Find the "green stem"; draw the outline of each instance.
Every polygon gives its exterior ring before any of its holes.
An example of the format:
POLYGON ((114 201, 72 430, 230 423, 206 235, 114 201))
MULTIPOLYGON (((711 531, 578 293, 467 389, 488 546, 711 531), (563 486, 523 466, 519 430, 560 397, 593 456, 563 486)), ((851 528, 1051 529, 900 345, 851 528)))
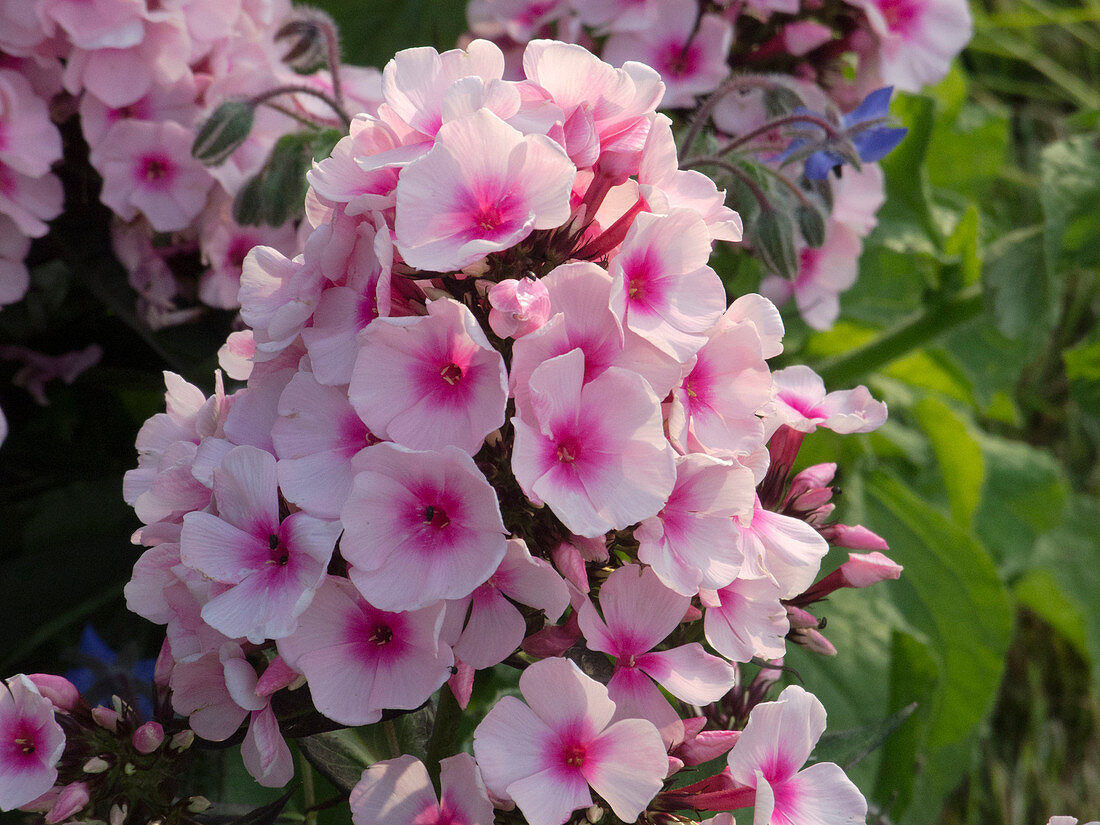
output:
POLYGON ((303 752, 298 752, 299 771, 302 777, 303 799, 306 825, 317 825, 317 812, 315 806, 316 801, 313 777, 313 769, 303 752))
POLYGON ((445 684, 440 691, 432 732, 427 746, 426 759, 426 766, 434 786, 439 790, 440 763, 442 759, 455 754, 457 746, 457 738, 462 712, 449 686, 445 684))
POLYGON ((974 284, 943 300, 934 303, 873 341, 844 354, 819 363, 815 369, 830 388, 847 387, 867 374, 888 364, 934 339, 945 332, 974 318, 983 310, 983 297, 980 285, 974 284))

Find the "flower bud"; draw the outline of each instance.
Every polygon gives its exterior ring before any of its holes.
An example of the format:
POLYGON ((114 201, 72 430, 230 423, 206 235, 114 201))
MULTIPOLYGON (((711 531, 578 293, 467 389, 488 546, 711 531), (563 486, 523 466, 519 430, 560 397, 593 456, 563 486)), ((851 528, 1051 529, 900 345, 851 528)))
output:
POLYGON ((841 565, 839 569, 849 587, 858 588, 867 587, 882 581, 900 578, 903 567, 880 552, 873 552, 865 554, 849 554, 849 560, 841 565))
POLYGON ((110 768, 110 764, 102 756, 97 756, 89 759, 83 764, 83 772, 91 774, 97 774, 105 772, 110 768))
POLYGON ((858 550, 877 550, 884 551, 889 549, 888 544, 879 536, 861 525, 850 525, 837 524, 825 526, 822 531, 823 537, 833 545, 858 550))
POLYGON ((80 694, 76 687, 64 677, 52 674, 31 674, 26 677, 35 685, 41 695, 50 700, 58 710, 71 711, 80 701, 80 694))
POLYGON ((227 159, 247 138, 253 126, 254 116, 254 106, 251 102, 242 100, 231 100, 220 104, 201 126, 192 145, 192 155, 207 165, 218 165, 227 159))
POLYGON ((489 290, 488 297, 492 308, 489 315, 489 323, 494 332, 501 338, 520 338, 542 327, 550 316, 551 304, 547 287, 539 280, 527 277, 520 279, 507 279, 496 284, 489 290))
POLYGON ((837 656, 837 649, 819 631, 811 628, 803 628, 792 631, 788 637, 791 641, 804 647, 813 652, 828 656, 837 656))
POLYGON ((109 825, 123 825, 128 815, 128 805, 116 803, 111 806, 109 813, 109 825))
POLYGON ((111 732, 116 732, 120 714, 113 709, 102 706, 98 706, 92 709, 91 714, 95 722, 101 727, 111 732))
POLYGON ((82 782, 73 782, 63 788, 52 808, 45 816, 45 822, 51 825, 55 825, 67 819, 82 809, 88 802, 90 797, 87 785, 82 782))
POLYGON ((588 822, 592 823, 594 825, 602 820, 605 812, 601 806, 593 805, 586 810, 585 816, 588 822))
POLYGON ((202 796, 193 796, 189 798, 187 809, 191 813, 202 813, 211 807, 212 803, 206 798, 202 796))
POLYGON ((139 753, 146 754, 152 753, 163 743, 165 736, 162 726, 154 720, 143 724, 132 734, 132 742, 134 747, 139 753))
POLYGON ((195 736, 192 730, 188 729, 174 734, 169 743, 169 749, 181 752, 185 751, 193 744, 195 736))

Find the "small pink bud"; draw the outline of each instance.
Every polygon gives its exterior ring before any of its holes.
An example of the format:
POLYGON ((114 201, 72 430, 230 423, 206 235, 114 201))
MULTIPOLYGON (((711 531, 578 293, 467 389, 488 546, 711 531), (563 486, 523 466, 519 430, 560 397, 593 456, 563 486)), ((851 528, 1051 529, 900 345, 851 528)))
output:
POLYGON ((90 796, 87 786, 82 782, 75 782, 63 787, 53 807, 45 816, 45 822, 51 825, 55 825, 67 819, 79 811, 89 802, 90 796))
POLYGON ((820 620, 808 612, 798 607, 791 605, 787 605, 787 611, 789 623, 792 629, 807 628, 818 628, 820 625, 820 620))
POLYGON ((80 695, 78 689, 64 677, 52 674, 30 674, 27 678, 35 685, 41 695, 50 700, 58 710, 71 711, 80 701, 80 695))
POLYGON ((837 649, 818 630, 807 628, 792 631, 788 638, 795 643, 800 645, 813 652, 828 656, 837 656, 837 649))
POLYGON ((143 724, 133 733, 132 740, 133 746, 139 753, 146 754, 152 753, 163 743, 165 736, 162 726, 154 720, 143 724))
POLYGON ((830 544, 856 550, 875 550, 884 551, 889 549, 888 545, 884 539, 861 525, 849 525, 835 524, 823 528, 822 534, 830 544))
POLYGON ((111 732, 116 732, 117 728, 117 723, 120 717, 119 713, 113 709, 102 706, 98 706, 92 709, 91 714, 95 722, 101 727, 111 732))
POLYGON ((882 581, 898 579, 903 571, 903 567, 878 551, 865 554, 849 554, 849 560, 841 565, 840 569, 848 585, 855 588, 867 587, 882 581))
POLYGON ((833 481, 837 468, 836 463, 823 463, 808 467, 794 476, 791 483, 790 498, 811 489, 828 487, 833 481))
POLYGON ((668 770, 666 774, 666 779, 670 777, 681 770, 685 767, 685 762, 678 757, 670 755, 668 757, 668 770))
POLYGON ((816 488, 807 489, 799 495, 796 500, 792 495, 792 502, 799 511, 807 512, 811 512, 828 504, 833 496, 833 487, 820 487, 816 488))
POLYGON ((788 24, 783 31, 783 40, 788 52, 797 57, 803 56, 830 41, 833 36, 832 28, 811 20, 800 20, 788 24))
POLYGON ((722 730, 704 730, 692 737, 686 739, 676 751, 685 764, 693 766, 702 764, 727 752, 733 747, 740 735, 740 731, 722 730))
POLYGON ((494 332, 501 338, 519 338, 536 330, 544 325, 550 316, 551 304, 547 287, 539 280, 526 277, 520 280, 508 279, 497 283, 489 290, 488 297, 492 308, 489 315, 489 323, 494 332))

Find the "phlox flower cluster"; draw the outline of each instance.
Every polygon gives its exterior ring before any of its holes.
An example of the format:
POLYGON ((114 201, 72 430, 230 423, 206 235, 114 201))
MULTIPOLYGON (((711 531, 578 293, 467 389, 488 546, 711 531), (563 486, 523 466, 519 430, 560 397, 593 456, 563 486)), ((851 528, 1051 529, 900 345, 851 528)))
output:
MULTIPOLYGON (((191 155, 196 132, 209 113, 225 100, 251 98, 281 86, 331 93, 334 75, 328 70, 299 75, 301 43, 296 41, 294 25, 314 19, 285 0, 155 3, 138 0, 6 0, 0 4, 0 304, 15 302, 27 291, 28 277, 23 261, 32 239, 47 234, 47 222, 62 212, 62 184, 50 168, 63 158, 59 121, 78 118, 90 164, 102 180, 99 198, 113 213, 113 246, 139 296, 142 318, 154 328, 192 318, 198 310, 182 308, 185 302, 235 310, 242 257, 261 242, 293 253, 298 242, 293 221, 280 226, 239 226, 232 218, 231 203, 245 182, 262 167, 278 137, 300 128, 295 115, 339 128, 340 119, 302 94, 280 97, 282 110, 260 105, 249 138, 217 167, 206 167, 191 155), (198 270, 199 279, 183 275, 198 270)), ((378 71, 339 66, 342 94, 361 109, 377 104, 378 71)))
POLYGON ((813 329, 829 329, 839 315, 839 296, 856 282, 862 239, 875 227, 875 214, 884 201, 883 177, 876 164, 901 138, 905 131, 884 126, 891 89, 913 92, 944 77, 951 61, 971 38, 972 23, 965 0, 856 0, 801 4, 796 0, 752 0, 746 3, 702 2, 695 0, 551 0, 471 0, 466 11, 473 34, 498 41, 516 63, 523 44, 534 38, 551 36, 586 45, 615 67, 637 59, 659 70, 666 87, 660 107, 679 111, 692 122, 707 123, 733 153, 685 159, 687 167, 710 166, 718 174, 742 179, 757 202, 762 209, 776 209, 772 194, 745 176, 736 163, 748 157, 777 169, 784 178, 779 196, 797 195, 795 204, 822 213, 822 225, 794 223, 795 237, 789 263, 780 262, 766 233, 747 226, 746 239, 759 249, 769 271, 760 290, 779 305, 792 299, 801 317, 813 329), (824 145, 840 131, 852 137, 846 153, 823 151, 795 154, 812 139, 824 145), (833 167, 859 159, 862 170, 847 170, 830 185, 824 180, 833 167))
POLYGON ((262 785, 283 786, 294 773, 279 716, 284 697, 296 697, 338 725, 365 726, 446 696, 466 708, 479 670, 520 668, 519 693, 497 701, 475 728, 472 752, 443 760, 441 796, 432 789, 427 766, 407 755, 369 766, 350 798, 356 823, 492 822, 494 809, 517 809, 531 825, 562 825, 576 809, 600 806, 629 822, 647 811, 757 809, 758 821, 782 822, 827 811, 861 822, 867 805, 836 765, 799 770, 825 724, 820 702, 792 687, 774 704, 760 704, 771 676, 742 685, 738 662, 781 659, 788 641, 831 652, 807 608, 828 591, 898 577, 879 536, 832 521, 832 464, 789 475, 802 436, 822 426, 844 433, 871 431, 887 412, 865 389, 829 393, 808 369, 772 370, 767 361, 782 352, 783 323, 770 300, 747 294, 730 303, 708 260, 714 240, 738 241, 742 224, 709 178, 678 168, 669 119, 654 111, 666 89, 656 71, 633 61, 617 69, 574 44, 533 40, 523 54, 523 80, 506 80, 504 53, 481 39, 459 51, 402 51, 384 68, 378 114, 359 114, 331 154, 311 171, 304 250, 294 258, 262 245, 245 257, 239 295, 245 328, 220 351, 223 370, 245 386, 229 392, 220 371, 211 396, 167 373, 166 411, 145 422, 123 492, 143 523, 134 540, 146 547, 125 590, 130 609, 167 629, 156 677, 198 737, 223 742, 245 726, 244 763, 262 785), (669 776, 729 752, 729 769, 693 801, 666 789, 669 776), (817 580, 830 543, 861 551, 835 573, 817 580))

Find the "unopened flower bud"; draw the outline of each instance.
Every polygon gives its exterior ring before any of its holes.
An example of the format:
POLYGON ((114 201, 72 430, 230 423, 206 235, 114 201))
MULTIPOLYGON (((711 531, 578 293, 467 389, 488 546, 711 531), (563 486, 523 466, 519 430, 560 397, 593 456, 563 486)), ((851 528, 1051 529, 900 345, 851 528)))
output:
POLYGON ((173 735, 169 743, 169 749, 181 752, 186 750, 193 744, 195 736, 192 730, 189 729, 179 732, 173 735))
POLYGON ((71 711, 80 701, 80 695, 78 689, 68 680, 61 676, 50 674, 31 674, 26 677, 35 685, 41 695, 50 700, 57 709, 64 711, 71 711))
POLYGON ((128 776, 133 776, 137 772, 137 768, 132 762, 128 762, 124 765, 123 770, 124 774, 128 776))
POLYGON ((139 753, 146 754, 152 753, 163 743, 165 736, 162 726, 154 720, 143 724, 133 733, 132 740, 133 746, 139 753))
POLYGON ((787 605, 787 613, 789 622, 791 629, 812 628, 816 629, 820 626, 820 621, 817 617, 802 609, 792 605, 787 605))
POLYGON ((861 525, 851 525, 836 524, 829 525, 822 529, 822 535, 830 544, 856 550, 873 550, 884 551, 889 549, 888 545, 884 539, 861 525))
POLYGON ((306 12, 298 8, 299 16, 286 22, 275 34, 275 40, 285 42, 289 47, 282 61, 295 71, 306 73, 314 71, 328 60, 328 45, 327 38, 335 34, 335 28, 329 16, 319 10, 310 9, 306 12))
POLYGON ((849 587, 858 588, 867 587, 882 581, 898 579, 904 568, 880 552, 872 552, 865 554, 849 554, 849 560, 841 565, 839 569, 849 587))
POLYGON ((595 824, 601 821, 605 813, 603 807, 596 805, 592 805, 586 811, 585 816, 588 822, 595 824))
POLYGON ((50 811, 45 815, 45 822, 51 825, 62 822, 81 810, 88 802, 90 797, 87 785, 82 782, 73 782, 63 788, 58 796, 56 801, 50 811))
POLYGON ((788 637, 791 641, 804 647, 813 652, 828 656, 837 656, 837 649, 818 630, 810 628, 802 628, 791 632, 788 637))
POLYGON ((107 771, 110 767, 110 763, 100 756, 89 758, 83 765, 83 772, 91 774, 98 774, 107 771))
POLYGON ((95 722, 101 727, 111 732, 116 732, 120 713, 115 710, 102 706, 98 706, 92 709, 91 714, 95 722))
POLYGON ((544 325, 550 316, 551 304, 547 287, 539 280, 525 277, 521 279, 507 279, 496 284, 489 290, 488 297, 492 308, 489 315, 489 323, 494 332, 501 338, 519 338, 536 330, 544 325))
POLYGON ((189 813, 202 813, 212 806, 210 800, 203 796, 193 796, 189 798, 187 809, 189 813))
POLYGON ((128 815, 128 807, 125 803, 121 804, 116 803, 111 806, 109 813, 109 825, 123 825, 128 815))

